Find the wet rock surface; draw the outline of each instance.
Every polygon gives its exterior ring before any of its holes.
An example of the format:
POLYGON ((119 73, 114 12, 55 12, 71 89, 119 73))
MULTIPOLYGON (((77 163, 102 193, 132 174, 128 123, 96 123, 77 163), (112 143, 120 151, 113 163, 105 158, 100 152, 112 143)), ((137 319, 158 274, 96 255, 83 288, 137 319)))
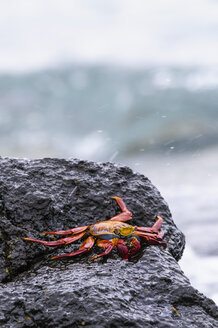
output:
POLYGON ((5 328, 24 327, 153 327, 161 328, 174 327, 218 327, 218 310, 213 301, 207 298, 192 287, 180 268, 177 262, 182 255, 185 243, 184 236, 174 224, 168 207, 158 191, 144 175, 133 173, 131 169, 109 163, 97 163, 75 160, 70 161, 58 159, 26 160, 0 159, 0 301, 0 326, 5 328), (108 219, 121 211, 114 200, 109 198, 113 195, 122 197, 133 214, 132 225, 152 226, 157 214, 164 218, 163 228, 168 245, 166 249, 159 246, 145 245, 138 257, 130 262, 123 261, 114 250, 107 258, 89 261, 90 257, 102 251, 95 247, 90 253, 73 258, 49 261, 52 256, 69 252, 80 247, 80 242, 64 246, 49 248, 42 245, 23 241, 22 237, 29 237, 45 239, 42 235, 43 231, 65 230, 77 226, 92 224, 97 221, 108 219))

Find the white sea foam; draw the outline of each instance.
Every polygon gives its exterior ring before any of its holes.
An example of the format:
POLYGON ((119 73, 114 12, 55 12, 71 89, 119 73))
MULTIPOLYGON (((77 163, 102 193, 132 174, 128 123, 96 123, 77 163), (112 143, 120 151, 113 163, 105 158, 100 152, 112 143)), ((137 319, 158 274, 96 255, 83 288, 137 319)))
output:
POLYGON ((218 304, 218 290, 217 286, 218 268, 218 255, 214 256, 200 257, 191 247, 187 245, 183 256, 179 263, 181 267, 185 273, 189 278, 193 286, 206 295, 212 299, 218 304))

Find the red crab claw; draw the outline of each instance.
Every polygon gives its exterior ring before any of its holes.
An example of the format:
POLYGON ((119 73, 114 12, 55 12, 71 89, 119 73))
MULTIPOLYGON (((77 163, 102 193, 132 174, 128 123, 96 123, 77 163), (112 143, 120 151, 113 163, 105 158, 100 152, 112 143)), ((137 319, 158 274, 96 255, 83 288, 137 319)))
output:
POLYGON ((79 234, 74 236, 68 237, 55 241, 47 241, 35 239, 29 238, 23 238, 23 240, 34 242, 42 244, 46 246, 52 246, 65 245, 73 242, 81 238, 85 235, 86 232, 83 232, 79 234))
POLYGON ((156 221, 153 225, 153 226, 149 228, 150 227, 136 227, 136 230, 139 231, 151 233, 158 233, 158 232, 161 227, 163 222, 163 218, 162 218, 159 216, 157 216, 157 220, 156 221))
POLYGON ((141 247, 140 241, 139 241, 137 237, 133 237, 132 241, 130 243, 131 249, 130 247, 129 254, 129 258, 130 258, 135 255, 140 251, 141 247))
POLYGON ((131 211, 128 210, 126 205, 122 199, 122 198, 116 196, 112 196, 111 198, 116 200, 122 212, 122 213, 119 214, 111 218, 110 217, 110 221, 127 221, 132 219, 132 215, 131 211))
POLYGON ((58 256, 55 256, 50 259, 51 260, 59 258, 67 257, 71 257, 81 254, 90 250, 93 246, 95 242, 93 238, 92 237, 88 237, 82 244, 80 248, 76 251, 69 253, 58 256))
POLYGON ((86 230, 89 226, 81 226, 79 227, 75 227, 77 228, 70 229, 63 231, 48 231, 44 232, 44 235, 48 234, 59 235, 66 235, 77 234, 82 232, 86 230))
POLYGON ((117 249, 120 256, 123 260, 128 260, 129 258, 129 252, 128 247, 127 247, 125 242, 121 239, 118 239, 117 244, 117 249))

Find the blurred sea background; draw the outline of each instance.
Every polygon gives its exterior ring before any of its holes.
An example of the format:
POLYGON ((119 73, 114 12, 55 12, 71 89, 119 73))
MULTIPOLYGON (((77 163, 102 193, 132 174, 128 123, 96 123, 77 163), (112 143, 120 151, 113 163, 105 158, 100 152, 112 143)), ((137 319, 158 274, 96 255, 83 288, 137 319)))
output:
POLYGON ((159 190, 168 203, 176 225, 186 234, 186 248, 180 265, 195 287, 218 303, 218 58, 218 2, 213 0, 184 1, 180 2, 155 0, 151 3, 140 0, 104 0, 69 0, 61 1, 23 0, 7 1, 0 0, 0 156, 33 158, 48 157, 80 158, 97 161, 109 161, 129 166, 135 171, 145 174, 159 190))

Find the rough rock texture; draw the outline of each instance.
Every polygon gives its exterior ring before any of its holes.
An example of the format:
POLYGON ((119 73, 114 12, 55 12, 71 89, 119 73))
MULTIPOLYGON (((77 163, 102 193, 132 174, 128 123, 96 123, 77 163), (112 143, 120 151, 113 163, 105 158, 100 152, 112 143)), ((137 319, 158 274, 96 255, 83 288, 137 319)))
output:
POLYGON ((131 169, 109 163, 100 164, 76 160, 69 161, 57 159, 30 160, 0 159, 0 288, 0 326, 5 328, 24 327, 100 327, 155 327, 159 328, 172 327, 206 327, 218 327, 218 311, 213 301, 208 299, 192 287, 176 262, 182 255, 185 243, 183 234, 179 231, 172 220, 168 206, 158 191, 145 176, 133 173, 131 169), (122 261, 115 251, 106 259, 100 259, 93 262, 89 261, 90 256, 100 251, 96 247, 88 254, 71 259, 48 261, 50 257, 60 253, 65 253, 78 248, 80 243, 52 248, 23 241, 20 237, 42 238, 42 231, 66 229, 108 219, 121 211, 114 200, 110 199, 111 194, 122 197, 133 214, 132 225, 150 226, 154 223, 156 214, 162 216, 164 220, 165 239, 168 243, 167 249, 157 246, 144 246, 140 256, 131 262, 122 261))

